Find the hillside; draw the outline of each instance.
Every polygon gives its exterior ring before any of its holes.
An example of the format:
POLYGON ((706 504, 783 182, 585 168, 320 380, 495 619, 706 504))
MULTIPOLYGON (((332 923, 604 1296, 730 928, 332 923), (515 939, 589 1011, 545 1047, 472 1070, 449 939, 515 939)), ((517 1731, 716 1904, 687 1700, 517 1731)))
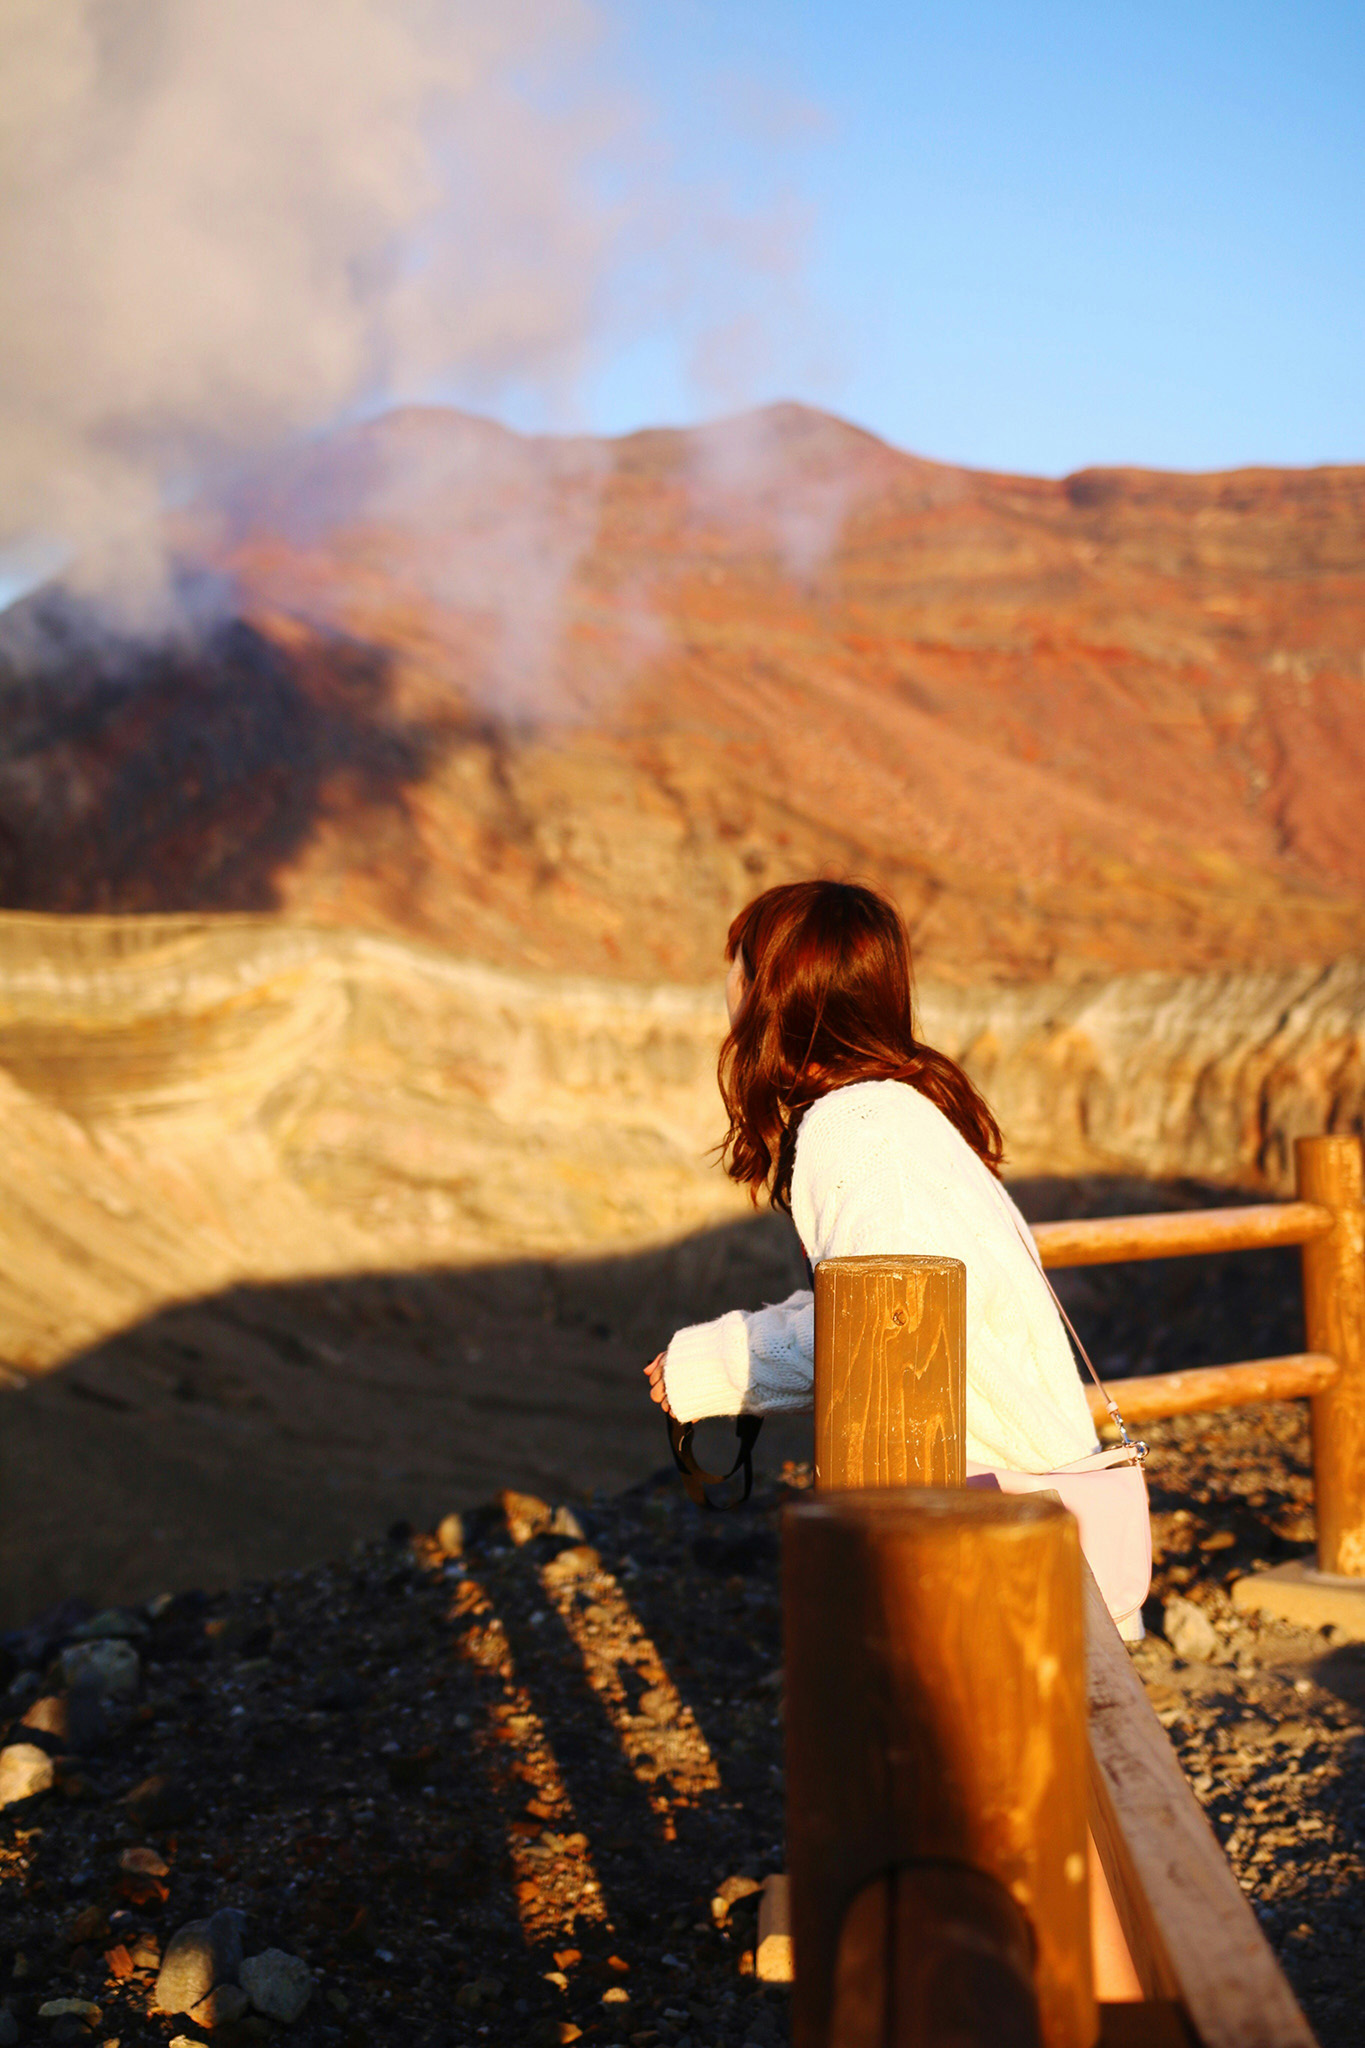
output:
MULTIPOLYGON (((707 1155, 719 1126, 713 1062, 723 1020, 719 990, 510 974, 396 939, 246 919, 0 916, 0 1350, 1 1627, 72 1591, 136 1598, 161 1585, 226 1584, 341 1552, 356 1534, 482 1499, 507 1483, 550 1492, 627 1485, 660 1463, 665 1443, 639 1371, 679 1324, 784 1296, 802 1277, 786 1220, 752 1214, 707 1155)), ((1286 1190, 1297 1131, 1358 1127, 1365 1112, 1365 967, 1221 977, 1126 976, 1102 985, 922 989, 926 1032, 966 1060, 990 1094, 1009 1136, 1011 1172, 1032 1215, 1216 1199, 1183 1177, 1286 1190)), ((1181 1271, 1117 1269, 1112 1290, 1075 1275, 1073 1304, 1102 1365, 1123 1371, 1282 1351, 1300 1344, 1294 1260, 1180 1262, 1181 1271)))
POLYGON ((879 879, 906 907, 929 975, 958 983, 1320 963, 1365 950, 1365 850, 1357 820, 1365 763, 1365 469, 1182 476, 1094 470, 1058 482, 975 473, 907 457, 824 415, 789 406, 696 432, 646 432, 615 442, 527 440, 451 412, 409 410, 348 431, 243 484, 226 510, 181 518, 186 568, 226 578, 233 616, 157 653, 89 641, 50 597, 31 600, 7 621, 0 765, 0 903, 31 910, 249 910, 406 935, 503 967, 689 983, 714 974, 724 922, 755 886, 829 865, 879 879))
MULTIPOLYGON (((395 940, 253 920, 0 917, 0 1094, 8 1140, 0 1159, 0 1363, 37 1373, 160 1307, 238 1283, 521 1263, 520 1293, 571 1289, 564 1261, 675 1246, 752 1214, 710 1154, 722 1124, 714 1068, 724 1017, 718 990, 510 975, 395 940)), ((967 1063, 1001 1115, 1014 1175, 1190 1177, 1288 1192, 1296 1133, 1365 1121, 1365 966, 1238 977, 1124 977, 1105 985, 964 991, 926 982, 920 1001, 926 1034, 967 1063)))

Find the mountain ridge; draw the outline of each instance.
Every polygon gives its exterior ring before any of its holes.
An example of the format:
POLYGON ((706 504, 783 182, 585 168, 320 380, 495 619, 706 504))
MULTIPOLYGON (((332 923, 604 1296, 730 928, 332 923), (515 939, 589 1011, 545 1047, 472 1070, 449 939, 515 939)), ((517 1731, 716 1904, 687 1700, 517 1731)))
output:
POLYGON ((1365 765, 1365 467, 1190 473, 1091 468, 1061 479, 1007 477, 902 454, 856 426, 792 405, 698 429, 648 429, 612 442, 522 436, 469 415, 418 407, 363 423, 262 471, 217 511, 181 515, 175 530, 182 561, 235 595, 232 618, 178 644, 113 660, 65 654, 55 687, 12 654, 0 670, 0 905, 46 911, 238 910, 392 932, 514 968, 695 982, 713 970, 728 917, 760 885, 814 871, 857 872, 890 890, 906 910, 925 972, 962 984, 1307 965, 1365 952, 1365 848, 1355 824, 1365 765))

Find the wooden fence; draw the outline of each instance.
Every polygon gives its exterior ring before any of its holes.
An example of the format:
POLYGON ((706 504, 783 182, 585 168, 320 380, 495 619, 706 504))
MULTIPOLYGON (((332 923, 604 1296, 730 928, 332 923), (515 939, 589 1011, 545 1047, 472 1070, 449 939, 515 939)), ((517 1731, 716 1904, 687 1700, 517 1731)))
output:
MULTIPOLYGON (((1074 1522, 1054 1499, 964 1492, 964 1270, 952 1259, 829 1260, 816 1270, 816 1494, 786 1510, 784 1533, 790 1915, 795 1944, 793 2048, 1313 2048, 1311 2034, 1142 1689, 1080 1554, 1074 1522), (1094 1844, 1142 1990, 1140 2001, 1096 2007, 1091 1977, 1086 1830, 1094 1844)), ((1036 1226, 1047 1267, 1296 1244, 1303 1248, 1306 1352, 1121 1382, 1128 1422, 1305 1394, 1312 1399, 1320 1564, 1328 1572, 1365 1576, 1365 1203, 1359 1142, 1326 1136, 1297 1143, 1298 1200, 1280 1205, 1036 1226)))
MULTIPOLYGON (((1164 1417, 1303 1396, 1311 1397, 1319 1568, 1324 1572, 1365 1577, 1365 1198, 1360 1141, 1351 1137, 1321 1136, 1296 1141, 1297 1199, 1290 1203, 1036 1225, 1033 1233, 1046 1267, 1054 1268, 1295 1245, 1301 1246, 1307 1350, 1301 1353, 1120 1381, 1117 1394, 1129 1426, 1164 1417)), ((1106 1419, 1098 1391, 1091 1388, 1091 1405, 1098 1424, 1106 1419)))

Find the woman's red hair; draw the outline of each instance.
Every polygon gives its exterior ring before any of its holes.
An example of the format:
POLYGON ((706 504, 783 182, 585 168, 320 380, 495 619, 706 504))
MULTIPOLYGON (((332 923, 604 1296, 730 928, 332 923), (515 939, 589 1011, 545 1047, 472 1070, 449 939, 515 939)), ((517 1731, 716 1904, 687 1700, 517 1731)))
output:
POLYGON ((909 1083, 939 1108, 990 1170, 998 1175, 1003 1153, 1002 1133, 982 1096, 954 1060, 917 1040, 914 1029, 912 968, 908 935, 896 907, 875 892, 857 884, 822 880, 780 885, 759 895, 732 921, 727 938, 726 960, 740 959, 745 985, 743 1004, 721 1048, 718 1078, 730 1125, 721 1148, 727 1174, 750 1189, 754 1202, 766 1186, 772 1207, 789 1212, 796 1137, 805 1109, 835 1088, 870 1079, 909 1083))

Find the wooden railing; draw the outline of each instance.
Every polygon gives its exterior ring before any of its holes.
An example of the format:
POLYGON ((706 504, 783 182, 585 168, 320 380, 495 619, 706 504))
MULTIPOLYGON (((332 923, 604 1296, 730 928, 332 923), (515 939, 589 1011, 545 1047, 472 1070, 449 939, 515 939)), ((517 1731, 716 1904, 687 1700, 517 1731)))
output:
MULTIPOLYGON (((1301 1246, 1306 1343, 1304 1352, 1119 1381, 1113 1390, 1129 1425, 1175 1415, 1306 1396, 1312 1399, 1315 1504, 1321 1571, 1365 1577, 1365 1192, 1360 1141, 1351 1137, 1300 1138, 1295 1147, 1298 1199, 1284 1204, 1039 1224, 1032 1229, 1045 1267, 1054 1268, 1294 1246, 1301 1246)), ((1107 1418, 1098 1390, 1090 1388, 1090 1403, 1097 1425, 1107 1418)))
MULTIPOLYGON (((816 1271, 815 1495, 786 1509, 784 1556, 791 1931, 795 1934, 794 2048, 1026 2048, 1312 2048, 1312 2035, 1147 1701, 1077 1547, 1075 1523, 1055 1499, 965 1492, 965 1273, 956 1260, 908 1257, 825 1261, 816 1271), (1085 1901, 1088 1870, 1116 1916, 1142 1998, 1096 2006, 1085 1901)), ((1298 1201, 1282 1205, 1036 1226, 1035 1235, 1048 1267, 1301 1245, 1308 1348, 1302 1353, 1117 1383, 1128 1421, 1307 1394, 1312 1401, 1320 1556, 1327 1570, 1365 1576, 1365 1215, 1360 1144, 1351 1138, 1315 1138, 1297 1145, 1298 1201)))

